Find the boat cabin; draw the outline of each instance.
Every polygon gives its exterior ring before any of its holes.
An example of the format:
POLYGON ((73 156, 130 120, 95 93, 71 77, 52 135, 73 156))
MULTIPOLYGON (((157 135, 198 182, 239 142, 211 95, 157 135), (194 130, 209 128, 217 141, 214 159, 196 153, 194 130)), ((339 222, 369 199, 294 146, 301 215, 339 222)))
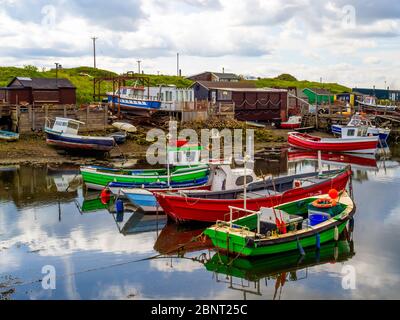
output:
POLYGON ((249 168, 240 168, 232 169, 230 165, 219 165, 216 169, 212 178, 212 190, 219 190, 223 191, 228 190, 233 190, 244 187, 246 183, 248 185, 255 182, 260 181, 253 170, 249 168))
POLYGON ((143 99, 145 95, 145 91, 144 87, 121 87, 115 92, 115 96, 117 96, 121 95, 122 97, 131 98, 136 98, 143 99))
POLYGON ((58 118, 57 116, 51 129, 50 127, 47 129, 50 129, 55 132, 63 134, 78 135, 80 125, 84 125, 85 123, 76 120, 65 118, 58 118))

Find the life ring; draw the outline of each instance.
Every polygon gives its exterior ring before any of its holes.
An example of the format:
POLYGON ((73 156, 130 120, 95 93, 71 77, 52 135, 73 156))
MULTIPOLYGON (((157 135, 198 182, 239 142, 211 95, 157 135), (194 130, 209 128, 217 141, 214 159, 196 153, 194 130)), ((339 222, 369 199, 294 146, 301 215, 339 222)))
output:
POLYGON ((332 199, 324 198, 323 198, 315 200, 312 204, 312 206, 323 209, 332 208, 337 206, 337 201, 332 199))

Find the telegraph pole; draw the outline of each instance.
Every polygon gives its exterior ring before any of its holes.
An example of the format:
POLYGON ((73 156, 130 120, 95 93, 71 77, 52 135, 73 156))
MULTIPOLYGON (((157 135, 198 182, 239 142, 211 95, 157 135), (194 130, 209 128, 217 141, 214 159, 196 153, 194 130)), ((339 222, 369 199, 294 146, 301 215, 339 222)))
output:
POLYGON ((56 83, 58 86, 58 71, 60 64, 59 63, 55 63, 56 67, 56 83))
POLYGON ((177 53, 177 75, 179 78, 180 74, 180 55, 181 54, 177 53))
POLYGON ((94 69, 98 68, 97 67, 96 62, 96 40, 99 38, 95 37, 90 38, 93 40, 93 47, 94 63, 94 69))
POLYGON ((139 60, 137 61, 138 65, 138 72, 140 75, 141 71, 141 62, 143 61, 139 60))

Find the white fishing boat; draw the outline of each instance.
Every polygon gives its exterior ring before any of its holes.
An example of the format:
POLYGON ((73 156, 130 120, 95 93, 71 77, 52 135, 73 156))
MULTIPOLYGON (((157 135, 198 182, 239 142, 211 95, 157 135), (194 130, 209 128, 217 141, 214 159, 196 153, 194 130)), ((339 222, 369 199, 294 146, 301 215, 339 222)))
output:
POLYGON ((343 139, 349 139, 353 138, 357 136, 365 136, 363 137, 372 136, 379 136, 380 142, 386 142, 390 135, 392 129, 386 128, 379 128, 373 125, 370 119, 360 114, 355 114, 351 120, 346 126, 338 125, 332 125, 332 133, 337 136, 341 137, 343 139))
POLYGON ((396 111, 397 107, 398 106, 392 105, 381 105, 377 103, 377 98, 372 96, 365 96, 360 100, 356 100, 356 101, 361 107, 372 108, 378 111, 383 111, 381 112, 388 111, 396 111))

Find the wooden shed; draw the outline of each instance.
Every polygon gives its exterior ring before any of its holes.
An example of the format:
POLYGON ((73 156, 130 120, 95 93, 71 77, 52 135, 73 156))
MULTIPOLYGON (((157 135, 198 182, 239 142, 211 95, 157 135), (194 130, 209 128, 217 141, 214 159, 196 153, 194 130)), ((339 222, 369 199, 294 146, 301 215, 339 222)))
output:
POLYGON ((328 90, 322 89, 311 89, 307 88, 303 90, 304 94, 308 97, 308 100, 310 104, 333 104, 334 102, 334 95, 330 92, 328 90))
POLYGON ((260 88, 256 88, 254 82, 233 82, 229 83, 197 81, 193 86, 196 99, 201 100, 208 100, 213 105, 223 103, 234 103, 235 109, 235 118, 242 121, 257 121, 266 122, 278 119, 283 121, 287 120, 288 104, 288 91, 283 89, 260 88))
POLYGON ((65 105, 72 104, 76 104, 76 87, 67 79, 41 78, 33 78, 15 77, 5 88, 1 88, 0 91, 5 92, 5 102, 12 105, 25 104, 39 106, 45 104, 61 104, 65 105))

